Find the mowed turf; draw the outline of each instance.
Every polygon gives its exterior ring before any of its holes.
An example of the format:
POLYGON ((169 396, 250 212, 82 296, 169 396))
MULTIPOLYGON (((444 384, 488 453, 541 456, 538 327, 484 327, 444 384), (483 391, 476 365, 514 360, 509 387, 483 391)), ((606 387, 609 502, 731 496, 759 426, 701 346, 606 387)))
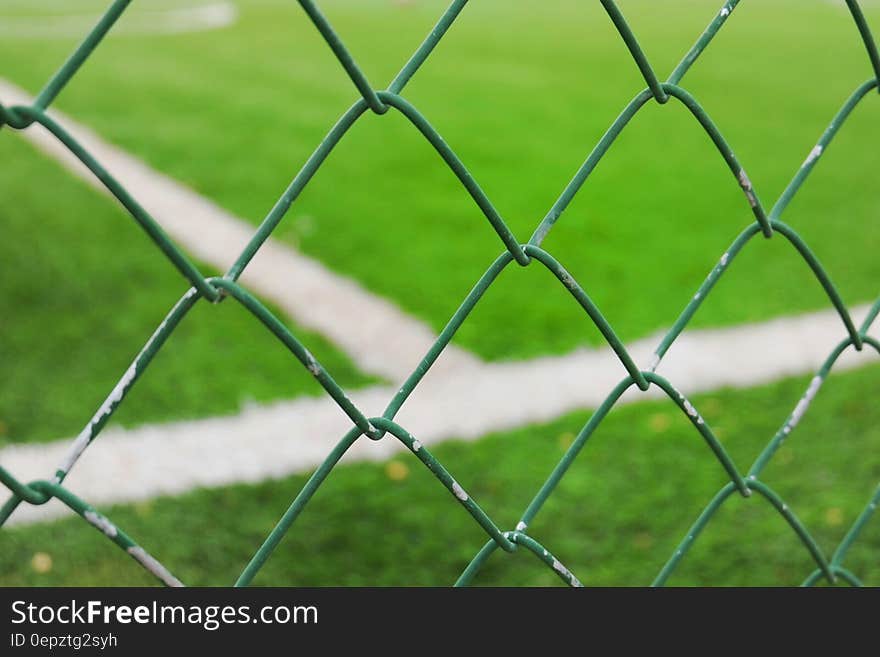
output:
MULTIPOLYGON (((357 92, 297 3, 243 1, 234 28, 196 34, 108 37, 58 100, 57 105, 170 175, 175 176, 256 225, 357 92)), ((599 4, 568 0, 526 3, 483 0, 470 4, 404 93, 461 157, 521 241, 525 241, 603 133, 644 83, 623 43, 599 4)), ((753 217, 740 189, 701 127, 677 100, 662 107, 651 102, 626 129, 544 244, 575 275, 624 339, 636 338, 671 324, 715 262, 753 217)), ((367 115, 352 129, 289 212, 276 234, 440 328, 503 247, 486 220, 434 151, 401 114, 393 110, 382 116, 367 115)), ((706 108, 745 166, 762 200, 769 209, 851 91, 873 75, 857 30, 843 4, 823 1, 742 2, 712 45, 682 82, 706 108)), ((876 176, 880 153, 876 147, 878 99, 873 93, 857 109, 783 219, 802 232, 851 304, 876 298, 880 266, 874 236, 880 228, 876 176)), ((457 342, 492 360, 525 357, 600 341, 598 333, 554 278, 537 265, 506 270, 459 332, 457 342)), ((745 250, 696 317, 695 325, 724 325, 828 306, 810 271, 784 239, 758 238, 745 250)), ((324 0, 319 3, 376 88, 386 85, 429 31, 446 3, 324 0)), ((721 7, 718 0, 620 1, 657 74, 664 78, 721 7)), ((5 39, 0 45, 0 74, 36 92, 75 44, 70 40, 5 39)), ((864 10, 875 31, 880 30, 880 10, 869 4, 864 10)))
MULTIPOLYGON (((0 158, 5 168, 0 180, 0 358, 4 381, 0 389, 0 444, 75 436, 100 405, 169 310, 189 286, 127 214, 6 130, 0 133, 0 158)), ((254 318, 232 300, 216 305, 199 302, 182 322, 113 417, 125 425, 233 413, 248 401, 264 401, 322 392, 308 371, 254 318)), ((287 323, 343 385, 360 385, 369 379, 358 374, 347 358, 320 337, 287 323)))
MULTIPOLYGON (((645 585, 652 581, 706 503, 726 481, 723 470, 686 417, 667 400, 617 408, 599 428, 528 531, 589 585, 645 585)), ((454 497, 408 452, 387 463, 341 465, 330 476, 257 577, 256 585, 450 585, 487 538, 454 497)), ((880 365, 831 376, 798 426, 761 476, 806 525, 826 554, 830 554, 870 499, 880 479, 880 407, 875 403, 880 365)), ((196 491, 181 497, 104 510, 110 517, 188 584, 230 585, 305 482, 303 475, 259 484, 196 491)), ((782 517, 758 494, 748 500, 733 496, 700 537, 669 583, 675 585, 797 585, 815 568, 811 558, 782 517)), ((588 416, 578 412, 553 423, 492 436, 472 444, 448 442, 432 450, 467 491, 504 529, 511 528, 588 416)), ((155 583, 137 564, 79 517, 50 524, 4 530, 0 555, 0 585, 146 585, 155 583)), ((798 378, 758 389, 696 396, 693 401, 741 469, 745 470, 773 434, 805 389, 809 378, 798 378)), ((496 553, 475 583, 498 585, 559 585, 555 574, 522 549, 515 554, 496 553)), ((880 518, 874 517, 850 552, 844 564, 867 584, 880 584, 880 518)))

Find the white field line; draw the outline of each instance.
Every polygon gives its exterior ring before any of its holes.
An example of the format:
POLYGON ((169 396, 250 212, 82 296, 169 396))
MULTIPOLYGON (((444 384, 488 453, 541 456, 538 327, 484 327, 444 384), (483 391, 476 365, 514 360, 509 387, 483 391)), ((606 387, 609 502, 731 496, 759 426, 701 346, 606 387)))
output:
MULTIPOLYGON (((272 301, 301 326, 321 333, 348 355, 362 371, 393 381, 401 381, 412 371, 432 345, 436 336, 426 324, 405 314, 393 303, 370 292, 354 281, 331 271, 318 261, 270 238, 264 245, 245 271, 241 281, 258 296, 272 301)), ((105 167, 178 243, 194 256, 224 271, 231 265, 254 233, 256 227, 234 216, 214 203, 103 140, 98 135, 55 110, 51 114, 105 167)), ((96 188, 107 193, 103 185, 49 132, 35 124, 18 134, 96 188)), ((5 105, 30 104, 33 100, 25 91, 0 78, 0 101, 5 105)), ((478 358, 451 344, 439 369, 474 365, 478 358)), ((157 266, 170 266, 164 256, 156 249, 157 266)), ((119 221, 132 221, 127 214, 120 213, 119 221)), ((155 248, 144 239, 142 248, 155 248)), ((133 231, 132 240, 141 238, 133 231)))
MULTIPOLYGON (((177 34, 218 29, 233 25, 238 18, 238 8, 231 2, 216 2, 209 4, 178 7, 143 9, 136 7, 127 11, 110 33, 114 36, 127 35, 177 34)), ((82 37, 94 26, 102 9, 87 13, 61 13, 26 16, 22 15, 3 16, 0 25, 0 37, 7 39, 36 39, 82 37)))
MULTIPOLYGON (((234 416, 147 426, 130 430, 107 428, 77 464, 65 483, 91 504, 104 505, 178 494, 200 487, 259 481, 309 471, 319 464, 351 424, 328 397, 298 399, 249 409, 234 416)), ((473 365, 439 377, 427 377, 398 415, 398 422, 429 447, 449 438, 475 440, 489 433, 552 420, 575 409, 595 408, 626 373, 610 349, 604 348, 522 362, 473 365)), ((832 310, 733 328, 688 331, 680 337, 657 370, 687 395, 725 387, 749 387, 785 376, 814 373, 846 331, 832 310)), ((0 450, 0 464, 25 481, 50 476, 70 446, 69 439, 42 445, 11 446, 0 450)), ((345 460, 382 460, 400 449, 399 443, 389 435, 379 443, 362 438, 350 450, 345 460)), ((379 414, 396 389, 379 386, 351 393, 352 400, 369 415, 379 414)), ((23 505, 9 521, 16 523, 34 522, 67 512, 56 500, 39 507, 23 505)), ((654 337, 629 345, 635 361, 646 368, 658 339, 654 337)), ((852 349, 840 357, 834 372, 879 360, 876 355, 857 354, 852 349)), ((634 388, 620 401, 627 403, 664 394, 656 388, 642 394, 634 388)), ((780 427, 799 399, 793 398, 789 409, 780 408, 780 427)), ((854 309, 855 318, 864 317, 867 306, 854 309)))
MULTIPOLYGON (((200 486, 214 486, 280 477, 316 467, 350 424, 329 398, 306 398, 248 409, 238 415, 128 429, 113 427, 103 432, 68 477, 71 489, 95 505, 144 500, 161 494, 179 494, 200 486)), ((448 347, 398 416, 399 422, 428 446, 449 438, 472 440, 489 433, 554 419, 569 410, 596 407, 625 373, 610 349, 580 349, 569 355, 539 358, 528 362, 485 364, 462 350, 448 347)), ((322 333, 348 353, 361 369, 400 381, 429 348, 435 336, 426 325, 401 313, 394 305, 288 247, 269 240, 246 272, 245 283, 258 294, 272 300, 302 325, 322 333)), ((687 394, 725 386, 748 387, 785 376, 814 372, 845 332, 832 310, 762 323, 715 330, 689 331, 679 338, 658 370, 687 394)), ((200 196, 105 142, 89 131, 59 116, 64 124, 190 252, 224 270, 252 234, 253 228, 200 196)), ((70 446, 70 439, 41 445, 15 445, 0 450, 0 463, 24 480, 50 477, 70 446)), ((50 136, 33 126, 21 134, 96 187, 94 179, 50 136)), ((378 386, 350 394, 357 405, 371 416, 381 413, 396 388, 378 386)), ((348 454, 348 459, 384 459, 399 447, 391 437, 377 443, 361 439, 348 454)), ((55 501, 41 507, 23 506, 11 521, 30 522, 60 514, 65 510, 55 501)), ((634 358, 646 368, 659 338, 654 337, 629 345, 634 358)), ((9 104, 29 103, 27 95, 0 79, 0 101, 9 104)), ((870 357, 843 356, 838 368, 849 368, 870 357)), ((866 314, 867 306, 852 310, 856 319, 866 314)), ((642 397, 635 392, 624 397, 627 402, 642 397)))

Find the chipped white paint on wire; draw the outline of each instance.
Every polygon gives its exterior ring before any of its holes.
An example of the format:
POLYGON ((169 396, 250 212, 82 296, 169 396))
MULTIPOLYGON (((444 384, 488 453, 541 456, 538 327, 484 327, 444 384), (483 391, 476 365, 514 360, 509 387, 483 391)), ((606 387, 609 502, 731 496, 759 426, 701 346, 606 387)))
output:
MULTIPOLYGON (((66 479, 70 489, 95 506, 181 494, 194 488, 260 481, 311 471, 322 461, 352 423, 327 396, 250 407, 237 415, 140 427, 136 429, 107 428, 66 479)), ((595 408, 626 374, 611 348, 581 349, 569 355, 544 357, 525 362, 493 363, 464 368, 444 376, 427 376, 398 414, 399 423, 428 448, 446 439, 476 440, 490 433, 553 420, 576 409, 595 408)), ((682 333, 658 369, 664 377, 679 384, 685 395, 726 387, 746 388, 788 376, 814 373, 846 331, 832 310, 755 324, 714 330, 693 330, 682 333)), ((43 445, 13 445, 0 450, 0 462, 24 481, 46 477, 70 446, 68 439, 43 445)), ((381 441, 358 440, 343 460, 384 460, 406 447, 389 435, 381 441)), ((370 416, 379 414, 398 389, 394 386, 378 386, 351 392, 350 399, 370 416)), ((31 522, 65 513, 67 509, 55 499, 44 506, 22 505, 9 522, 31 522)), ((873 350, 859 354, 847 349, 835 366, 834 373, 879 360, 873 350)), ((656 336, 628 345, 636 362, 647 363, 658 340, 656 336)), ((665 395, 655 386, 644 394, 633 387, 621 400, 622 404, 665 395)), ((852 309, 855 320, 865 316, 867 306, 852 309)), ((880 338, 880 326, 871 333, 880 338)))
POLYGON ((685 398, 682 398, 683 405, 689 417, 691 417, 696 423, 701 425, 703 424, 703 420, 699 413, 689 400, 685 398))
MULTIPOLYGON (((238 10, 233 2, 215 2, 208 4, 159 8, 140 8, 137 4, 122 17, 111 33, 113 37, 129 35, 177 34, 221 29, 234 24, 239 16, 238 10)), ((41 15, 2 15, 0 22, 0 37, 7 39, 39 39, 82 38, 96 23, 104 7, 98 11, 87 13, 45 13, 41 15)))
POLYGON ((94 436, 95 428, 100 421, 111 412, 115 405, 119 403, 127 389, 131 386, 136 375, 136 367, 132 363, 90 421, 77 437, 68 453, 64 458, 58 468, 60 472, 67 473, 85 450, 94 436))
POLYGON ((786 435, 793 429, 794 429, 803 417, 822 385, 823 379, 817 375, 812 380, 806 392, 799 402, 794 410, 788 423, 785 428, 786 435))
MULTIPOLYGON (((301 326, 321 333, 349 356, 361 371, 392 380, 401 380, 412 371, 432 345, 436 336, 426 324, 405 314, 393 303, 368 291, 355 281, 333 272, 317 261, 270 237, 242 275, 242 283, 259 296, 272 301, 301 326)), ((194 256, 224 271, 232 264, 256 231, 255 227, 105 141, 93 132, 53 109, 49 112, 105 167, 178 243, 194 256)), ((57 139, 37 124, 17 133, 105 194, 106 189, 57 139)), ((451 370, 478 362, 475 357, 451 344, 437 368, 451 370)), ((30 104, 32 98, 19 88, 0 78, 0 99, 5 105, 30 104)), ((154 248, 145 239, 143 248, 154 248)), ((133 229, 132 240, 141 237, 133 229)))
POLYGON ((131 546, 126 551, 145 568, 169 587, 183 587, 184 584, 168 571, 164 566, 148 553, 141 546, 131 546))
POLYGON ((463 487, 454 480, 452 483, 452 489, 454 494, 459 500, 463 502, 468 501, 469 497, 465 490, 462 488, 463 487))
POLYGON ((743 189, 752 208, 757 208, 757 199, 754 193, 753 187, 749 177, 744 169, 740 169, 738 176, 738 179, 742 188, 743 189))
POLYGON ((802 166, 802 167, 806 167, 812 164, 822 155, 823 151, 823 145, 816 145, 811 151, 802 166))
POLYGON ((554 570, 564 577, 573 587, 578 588, 583 587, 583 584, 560 562, 555 558, 553 558, 552 566, 554 570))
POLYGON ((110 538, 116 538, 118 531, 114 524, 105 517, 94 511, 88 510, 83 513, 86 520, 97 528, 110 538))

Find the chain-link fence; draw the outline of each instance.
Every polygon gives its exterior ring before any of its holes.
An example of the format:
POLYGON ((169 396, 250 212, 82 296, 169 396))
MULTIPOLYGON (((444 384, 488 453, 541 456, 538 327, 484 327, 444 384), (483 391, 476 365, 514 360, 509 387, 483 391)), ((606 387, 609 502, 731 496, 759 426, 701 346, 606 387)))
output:
POLYGON ((165 318, 72 445, 52 479, 23 483, 0 465, 0 480, 13 494, 0 511, 2 525, 22 502, 39 506, 56 497, 109 538, 166 585, 182 583, 118 527, 62 485, 69 471, 109 420, 184 316, 202 299, 216 304, 231 296, 273 333, 315 378, 354 424, 317 469, 245 568, 235 584, 248 585, 346 451, 359 439, 396 439, 405 445, 490 536, 458 580, 459 586, 470 583, 488 557, 499 548, 509 553, 523 546, 557 573, 565 583, 578 587, 581 581, 527 530, 595 430, 627 389, 658 387, 679 406, 730 479, 705 508, 653 583, 663 585, 720 507, 733 494, 764 499, 794 531, 815 562, 817 569, 806 577, 805 585, 820 581, 861 583, 844 565, 848 548, 855 542, 880 502, 879 486, 832 555, 827 557, 798 517, 760 476, 766 465, 796 427, 842 352, 872 348, 880 353, 880 343, 867 333, 880 312, 879 299, 858 329, 825 270, 796 231, 779 219, 857 103, 879 85, 880 63, 877 48, 857 1, 845 1, 867 51, 873 77, 856 89, 831 122, 775 204, 767 211, 744 168, 701 104, 679 84, 739 4, 739 0, 728 0, 665 82, 660 81, 614 0, 600 0, 647 84, 615 120, 526 243, 522 245, 459 158, 425 117, 400 94, 458 17, 468 0, 455 0, 442 15, 432 31, 384 91, 376 91, 323 14, 311 0, 298 0, 360 93, 360 98, 343 114, 260 225, 242 253, 223 276, 206 278, 149 214, 103 166, 46 112, 50 105, 126 9, 132 0, 116 0, 30 106, 0 106, 0 125, 23 131, 36 122, 46 128, 102 182, 192 286, 165 318), (371 418, 363 414, 311 353, 265 306, 236 281, 341 138, 368 111, 381 115, 392 108, 405 116, 437 151, 476 203, 504 245, 504 251, 486 271, 380 416, 371 418), (596 410, 528 506, 515 528, 506 531, 494 522, 436 458, 394 418, 497 276, 512 262, 525 267, 537 262, 551 271, 598 328, 628 373, 596 410), (604 316, 576 280, 541 244, 586 180, 632 118, 651 100, 665 105, 671 98, 684 104, 712 140, 742 191, 756 219, 733 241, 659 345, 648 370, 640 370, 604 316), (843 322, 842 339, 823 364, 794 409, 746 473, 736 465, 691 402, 654 370, 743 247, 757 235, 788 241, 810 267, 843 322))

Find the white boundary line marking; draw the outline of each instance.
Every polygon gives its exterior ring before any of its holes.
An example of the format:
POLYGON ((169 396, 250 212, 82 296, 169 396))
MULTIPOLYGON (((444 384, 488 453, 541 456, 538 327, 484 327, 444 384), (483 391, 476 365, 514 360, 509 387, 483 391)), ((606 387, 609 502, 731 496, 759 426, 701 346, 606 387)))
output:
MULTIPOLYGON (((239 15, 237 7, 231 2, 215 2, 210 4, 199 4, 192 6, 137 10, 127 12, 110 34, 117 35, 141 35, 176 34, 220 29, 236 23, 239 15)), ((94 13, 60 14, 50 14, 27 16, 3 16, 0 25, 0 36, 6 39, 36 39, 81 37, 93 27, 104 8, 96 8, 94 13)))
MULTIPOLYGON (((246 409, 238 415, 124 429, 112 427, 104 431, 67 479, 71 489, 94 505, 104 505, 184 493, 197 487, 259 481, 309 470, 322 461, 351 423, 328 397, 305 398, 246 409)), ((490 433, 553 420, 568 411, 596 407, 626 373, 610 348, 580 349, 567 355, 542 357, 526 362, 486 363, 450 345, 402 409, 397 420, 428 446, 453 437, 471 441, 490 433)), ((400 381, 414 368, 435 339, 427 325, 404 314, 396 306, 285 245, 269 240, 249 267, 243 281, 259 295, 271 299, 303 326, 319 331, 349 354, 362 370, 400 381)), ((748 387, 785 377, 814 372, 846 333, 834 310, 715 330, 688 330, 678 338, 658 370, 688 394, 726 387, 748 387)), ((96 156, 182 245, 199 258, 225 270, 252 234, 255 228, 55 112, 84 146, 96 156)), ((0 462, 23 481, 49 477, 69 448, 70 439, 45 444, 15 445, 0 449, 0 462)), ((104 189, 54 138, 35 126, 21 134, 97 188, 104 189)), ((378 386, 350 393, 354 402, 369 415, 379 415, 396 391, 395 387, 378 386)), ((346 459, 382 460, 399 449, 399 443, 389 436, 381 442, 357 441, 346 459)), ((14 523, 33 522, 63 514, 67 509, 55 500, 41 507, 23 506, 10 520, 14 523)), ((660 336, 649 337, 628 346, 635 361, 647 366, 660 336)), ((28 95, 0 79, 0 99, 7 104, 29 103, 28 95)), ((849 353, 842 355, 835 372, 877 359, 849 353)), ((645 394, 630 390, 622 402, 663 394, 655 388, 645 394)), ((866 314, 868 306, 851 309, 855 320, 866 314)), ((871 333, 880 336, 880 325, 871 333)))
MULTIPOLYGON (((125 429, 114 427, 106 429, 65 481, 71 489, 95 506, 129 502, 160 496, 181 494, 198 487, 260 481, 308 471, 318 465, 352 424, 328 397, 306 398, 249 408, 237 415, 125 429)), ((475 440, 489 433, 550 421, 576 409, 595 408, 626 373, 610 348, 580 350, 568 355, 539 358, 528 362, 483 364, 461 372, 426 378, 400 412, 397 420, 421 442, 431 446, 447 439, 475 440)), ((783 377, 815 372, 846 331, 832 310, 762 323, 715 330, 693 330, 682 334, 658 369, 687 395, 727 387, 746 388, 783 377)), ((10 446, 0 450, 0 462, 23 481, 48 477, 70 446, 69 439, 46 444, 10 446)), ((357 441, 344 460, 381 460, 400 450, 400 443, 390 436, 377 443, 366 439, 357 441)), ((378 386, 350 393, 353 401, 369 415, 379 414, 397 389, 378 386)), ((35 522, 67 513, 67 509, 55 500, 41 507, 23 505, 10 520, 14 523, 35 522)), ((872 350, 868 356, 849 350, 838 360, 834 373, 879 360, 872 350)), ((635 361, 646 365, 659 338, 653 337, 629 345, 635 361)), ((664 394, 654 387, 646 394, 633 389, 622 398, 621 404, 664 394)), ((866 315, 867 305, 852 310, 857 318, 866 315)), ((791 410, 780 408, 780 427, 791 410)), ((880 326, 871 335, 880 336, 880 326)))

